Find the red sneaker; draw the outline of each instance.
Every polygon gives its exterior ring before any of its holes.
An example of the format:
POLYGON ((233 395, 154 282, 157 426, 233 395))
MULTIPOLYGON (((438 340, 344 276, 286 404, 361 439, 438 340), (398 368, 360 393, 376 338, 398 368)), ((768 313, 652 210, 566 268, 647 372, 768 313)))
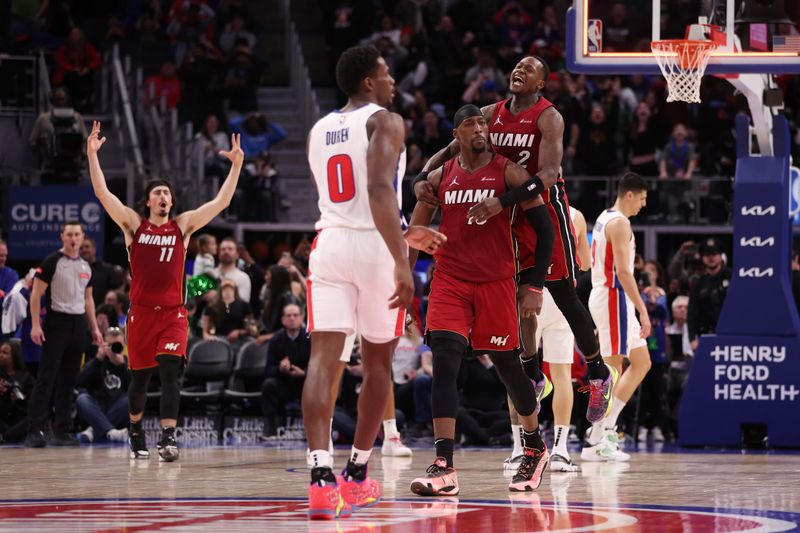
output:
POLYGON ((416 494, 424 496, 453 496, 459 494, 459 489, 456 469, 447 466, 446 458, 437 457, 432 465, 426 470, 427 476, 412 480, 411 491, 416 494))
POLYGON ((346 517, 352 515, 352 507, 346 502, 341 493, 340 488, 337 484, 333 484, 319 485, 313 482, 308 489, 308 515, 310 520, 331 520, 346 517))
POLYGON ((355 510, 361 508, 370 507, 377 504, 381 501, 382 491, 381 486, 379 482, 367 476, 363 481, 358 481, 354 479, 348 481, 345 477, 346 470, 342 472, 342 477, 337 479, 340 488, 340 492, 346 503, 350 505, 355 510))

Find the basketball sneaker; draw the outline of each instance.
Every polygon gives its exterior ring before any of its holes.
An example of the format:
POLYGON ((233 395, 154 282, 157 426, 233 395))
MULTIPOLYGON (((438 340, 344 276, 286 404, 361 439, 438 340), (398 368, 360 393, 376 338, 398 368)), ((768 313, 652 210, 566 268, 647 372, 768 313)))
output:
POLYGON ((320 467, 312 469, 312 479, 316 479, 308 487, 308 518, 314 520, 331 520, 352 515, 352 507, 346 502, 341 493, 335 477, 329 467, 320 467))
POLYGON ((412 450, 403 443, 399 435, 395 435, 387 439, 385 439, 382 445, 381 450, 382 455, 386 456, 403 457, 411 457, 413 454, 412 450))
POLYGON ((549 467, 551 472, 577 472, 579 469, 578 465, 573 463, 569 455, 565 455, 555 452, 550 457, 549 467))
POLYGON ((175 436, 175 428, 168 427, 162 429, 162 434, 161 438, 157 444, 158 453, 161 461, 164 462, 172 462, 178 460, 179 456, 179 452, 175 436))
POLYGON ((547 466, 549 458, 549 454, 546 445, 543 450, 539 450, 532 448, 525 448, 522 460, 516 474, 509 485, 509 490, 513 492, 528 492, 537 489, 541 483, 543 472, 547 466))
POLYGON ((610 410, 612 405, 612 391, 618 379, 618 373, 615 368, 608 366, 609 372, 609 376, 605 379, 593 379, 589 380, 589 385, 579 388, 577 392, 588 392, 590 395, 586 417, 589 422, 594 423, 598 422, 606 416, 610 410))
POLYGON ((537 404, 534 413, 535 416, 540 412, 541 406, 541 401, 545 398, 550 395, 553 390, 553 385, 552 383, 544 372, 541 372, 542 378, 539 382, 533 381, 537 404))
POLYGON ((130 447, 130 459, 149 459, 149 451, 147 447, 145 434, 143 431, 135 432, 130 430, 128 439, 130 447))
POLYGON ((414 479, 411 484, 411 491, 416 494, 423 496, 437 496, 441 495, 450 496, 456 496, 459 492, 457 473, 453 467, 447 467, 446 459, 442 457, 437 457, 432 465, 430 465, 426 471, 427 476, 414 479))
POLYGON ((339 485, 339 490, 346 503, 350 505, 353 510, 360 508, 370 507, 379 503, 382 495, 381 485, 378 481, 373 479, 368 476, 368 469, 367 465, 354 465, 348 464, 337 481, 339 485))
POLYGON ((611 460, 621 462, 629 461, 631 457, 630 454, 626 453, 621 450, 621 444, 618 431, 617 433, 616 427, 612 429, 607 429, 604 438, 614 449, 614 454, 611 460))

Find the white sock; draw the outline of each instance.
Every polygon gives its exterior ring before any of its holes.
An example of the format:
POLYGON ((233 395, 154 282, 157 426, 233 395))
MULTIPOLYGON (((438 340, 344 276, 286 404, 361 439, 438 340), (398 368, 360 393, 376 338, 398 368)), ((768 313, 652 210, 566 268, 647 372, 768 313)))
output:
POLYGON ((605 419, 605 429, 613 429, 617 425, 617 421, 620 414, 625 407, 626 403, 615 396, 613 399, 613 402, 611 410, 609 414, 605 419))
POLYGON ((600 422, 593 423, 591 432, 587 443, 591 446, 598 444, 603 438, 605 434, 605 427, 606 419, 602 419, 600 422))
POLYGON ((314 450, 310 452, 310 453, 314 467, 325 467, 332 468, 332 463, 330 454, 328 450, 314 450))
POLYGON ((554 425, 554 441, 553 450, 561 455, 568 457, 567 444, 568 437, 569 433, 569 426, 563 425, 554 425))
POLYGON ((396 426, 396 419, 388 419, 383 421, 383 426, 385 441, 393 437, 400 436, 396 426))
POLYGON ((357 465, 363 465, 367 463, 369 459, 373 449, 367 450, 360 450, 352 446, 350 461, 357 465))
POLYGON ((513 441, 513 448, 512 455, 520 455, 523 453, 522 436, 522 432, 523 430, 522 425, 517 425, 511 424, 511 430, 513 441))

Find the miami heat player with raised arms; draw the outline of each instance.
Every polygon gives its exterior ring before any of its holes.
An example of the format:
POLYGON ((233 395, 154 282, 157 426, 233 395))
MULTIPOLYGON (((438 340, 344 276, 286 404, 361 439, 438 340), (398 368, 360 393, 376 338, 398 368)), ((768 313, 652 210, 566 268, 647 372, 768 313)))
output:
MULTIPOLYGON (((453 133, 461 148, 459 155, 431 173, 427 179, 437 194, 442 211, 441 230, 449 237, 436 256, 427 317, 428 344, 433 352, 432 408, 436 456, 425 477, 412 480, 411 491, 424 496, 455 495, 460 491, 453 461, 455 423, 458 407, 457 377, 467 346, 471 344, 476 353, 489 355, 520 417, 523 428, 524 456, 509 487, 510 491, 529 491, 537 488, 548 459, 548 451, 539 433, 534 386, 518 362, 519 346, 515 249, 511 228, 514 212, 506 209, 493 220, 477 221, 467 215, 469 207, 482 198, 499 196, 528 180, 529 176, 525 170, 502 156, 488 151, 488 127, 481 110, 473 105, 465 105, 455 113, 453 133)), ((542 287, 549 262, 554 238, 552 224, 541 198, 525 204, 524 216, 537 231, 536 262, 531 274, 533 287, 542 287)), ((437 209, 418 201, 412 216, 412 223, 430 224, 437 209)), ((539 311, 531 301, 523 300, 522 315, 529 316, 539 311)), ((417 255, 412 252, 409 257, 413 265, 417 255)))
POLYGON ((231 170, 215 198, 196 209, 173 217, 174 196, 171 183, 160 179, 151 180, 145 187, 141 214, 126 206, 108 189, 97 154, 107 138, 100 136, 100 123, 95 121, 86 146, 92 185, 95 193, 107 212, 123 232, 129 256, 131 275, 131 304, 127 326, 129 365, 133 374, 129 390, 130 431, 130 454, 132 459, 148 459, 149 454, 141 424, 150 377, 157 368, 160 376, 162 391, 160 406, 162 434, 157 446, 161 461, 177 461, 179 454, 175 434, 180 399, 178 377, 185 358, 188 332, 188 321, 185 306, 184 267, 186 248, 192 233, 203 227, 229 205, 236 189, 244 157, 238 134, 231 137, 231 151, 221 151, 220 155, 232 161, 231 170))
POLYGON ((321 118, 310 130, 307 141, 308 160, 319 195, 320 218, 316 225, 318 233, 311 250, 307 291, 311 353, 302 399, 303 417, 312 463, 308 513, 310 519, 333 519, 350 514, 352 509, 372 505, 381 499, 380 483, 368 476, 367 463, 382 420, 391 385, 391 362, 397 338, 403 333, 406 307, 413 298, 413 283, 408 261, 408 245, 434 252, 445 236, 426 227, 405 228, 400 209, 401 201, 399 184, 405 169, 404 125, 400 115, 387 111, 394 95, 394 81, 379 51, 374 46, 357 46, 344 51, 336 65, 337 86, 348 96, 348 105, 321 118), (351 456, 339 480, 333 473, 329 450, 330 422, 334 407, 332 390, 339 382, 343 365, 339 362, 348 334, 360 333, 364 376, 358 404, 358 419, 351 456))
MULTIPOLYGON (((498 198, 488 198, 469 211, 476 220, 483 220, 520 201, 542 196, 548 208, 556 233, 552 262, 549 266, 546 284, 551 296, 569 324, 579 348, 586 358, 591 392, 586 418, 592 422, 600 421, 610 408, 611 390, 618 374, 604 364, 589 313, 579 300, 575 290, 575 283, 577 270, 574 234, 569 216, 568 205, 561 168, 563 149, 563 118, 556 108, 540 94, 550 71, 545 61, 535 56, 528 56, 519 61, 512 72, 509 87, 512 97, 481 109, 489 122, 489 132, 494 150, 526 168, 533 176, 525 185, 498 198)), ((531 264, 530 243, 534 237, 529 226, 522 221, 515 229, 515 235, 520 243, 520 264, 519 282, 522 287, 531 286, 527 272, 531 264)), ((537 393, 543 396, 544 388, 548 385, 540 371, 533 346, 525 346, 523 364, 528 374, 537 384, 537 393)), ((457 145, 452 143, 428 160, 425 170, 435 168, 457 152, 457 145)), ((419 200, 436 203, 424 181, 414 186, 419 200)), ((531 341, 536 322, 523 320, 523 341, 531 341)))

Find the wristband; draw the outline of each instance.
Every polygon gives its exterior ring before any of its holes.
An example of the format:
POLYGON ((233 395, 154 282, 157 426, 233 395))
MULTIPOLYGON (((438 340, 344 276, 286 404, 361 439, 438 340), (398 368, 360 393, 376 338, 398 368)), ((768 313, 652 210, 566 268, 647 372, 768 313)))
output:
POLYGON ((422 170, 412 181, 412 189, 413 189, 415 185, 419 182, 428 180, 427 179, 427 177, 429 173, 429 171, 422 170))
POLYGON ((529 285, 527 289, 530 293, 531 292, 541 295, 543 294, 543 289, 538 287, 530 286, 529 285))
POLYGON ((504 193, 499 197, 500 203, 503 208, 507 208, 525 201, 534 199, 542 193, 545 189, 544 185, 541 179, 538 175, 534 176, 521 185, 504 193))

